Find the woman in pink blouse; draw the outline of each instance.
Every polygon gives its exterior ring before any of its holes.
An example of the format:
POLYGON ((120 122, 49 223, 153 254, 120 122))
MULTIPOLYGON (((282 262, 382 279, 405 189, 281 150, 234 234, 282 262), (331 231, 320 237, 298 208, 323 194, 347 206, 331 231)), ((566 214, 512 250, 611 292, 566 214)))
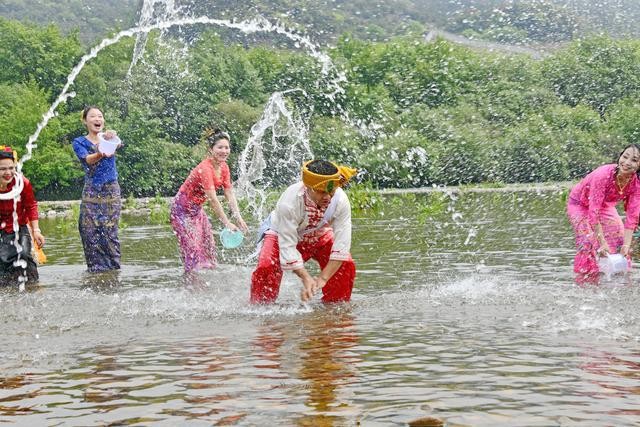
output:
POLYGON ((247 232, 247 226, 241 217, 237 201, 233 192, 230 176, 230 172, 226 161, 230 152, 229 134, 218 129, 205 132, 204 140, 209 146, 206 157, 194 168, 180 188, 172 203, 170 215, 171 224, 178 239, 182 259, 186 273, 203 269, 212 269, 216 267, 216 254, 211 225, 203 207, 204 203, 208 200, 214 213, 220 220, 224 226, 232 230, 240 228, 243 232, 247 232), (216 189, 223 189, 225 195, 237 224, 237 226, 229 220, 216 194, 216 189))
POLYGON ((630 247, 633 235, 638 223, 640 212, 640 180, 637 175, 640 165, 640 144, 631 144, 624 148, 615 164, 608 164, 598 167, 579 182, 570 192, 567 209, 569 219, 575 231, 577 252, 574 261, 574 269, 577 283, 597 283, 599 279, 597 256, 604 257, 611 253, 619 253, 630 259, 631 252, 630 247), (617 212, 616 205, 620 201, 624 201, 624 208, 626 215, 624 223, 617 212))

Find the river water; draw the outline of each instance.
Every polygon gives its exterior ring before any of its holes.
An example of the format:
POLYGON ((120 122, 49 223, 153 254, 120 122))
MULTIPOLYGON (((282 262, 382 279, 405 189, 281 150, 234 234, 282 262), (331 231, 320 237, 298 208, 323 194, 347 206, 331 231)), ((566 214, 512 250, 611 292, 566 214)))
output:
POLYGON ((194 283, 183 278, 175 239, 168 224, 153 225, 143 218, 125 218, 122 233, 123 270, 116 275, 87 275, 75 225, 66 220, 42 220, 50 263, 40 268, 41 284, 22 293, 14 289, 0 289, 2 333, 0 391, 0 421, 20 425, 234 425, 369 426, 412 425, 483 426, 628 426, 640 424, 640 296, 637 273, 585 288, 574 285, 572 276, 573 236, 564 212, 563 192, 465 193, 449 198, 435 211, 429 195, 386 198, 382 212, 355 216, 352 253, 359 268, 352 303, 329 306, 300 304, 298 280, 286 275, 277 305, 256 308, 247 304, 252 266, 242 262, 249 249, 221 252, 222 266, 194 283))

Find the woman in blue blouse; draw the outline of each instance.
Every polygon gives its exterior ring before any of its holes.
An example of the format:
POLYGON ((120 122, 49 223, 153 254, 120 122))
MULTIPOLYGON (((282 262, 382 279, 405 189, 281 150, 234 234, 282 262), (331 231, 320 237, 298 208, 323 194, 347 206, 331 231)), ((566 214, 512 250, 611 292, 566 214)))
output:
MULTIPOLYGON (((115 154, 104 154, 99 149, 99 134, 103 129, 105 123, 103 113, 97 106, 87 106, 82 113, 82 121, 88 132, 86 136, 81 136, 73 140, 73 148, 85 171, 85 175, 79 219, 79 230, 83 245, 86 262, 90 272, 97 272, 120 269, 120 244, 118 236, 118 227, 121 208, 121 196, 115 160, 115 154)), ((104 138, 109 139, 116 135, 111 131, 106 131, 104 138)))

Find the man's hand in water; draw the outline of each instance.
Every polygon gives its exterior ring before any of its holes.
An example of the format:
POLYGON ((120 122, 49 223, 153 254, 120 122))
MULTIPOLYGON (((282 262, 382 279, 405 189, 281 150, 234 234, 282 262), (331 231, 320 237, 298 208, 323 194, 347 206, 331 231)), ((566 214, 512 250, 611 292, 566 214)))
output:
POLYGON ((302 302, 306 302, 312 298, 315 294, 317 290, 316 287, 316 280, 309 275, 308 279, 303 279, 303 289, 301 295, 302 302))
POLYGON ((315 292, 322 289, 327 283, 327 279, 326 279, 321 275, 320 275, 315 278, 315 292))
POLYGON ((313 283, 310 287, 308 291, 306 287, 304 288, 302 298, 303 302, 305 302, 315 295, 315 294, 325 286, 327 282, 323 277, 319 276, 313 279, 313 283))
POLYGON ((316 291, 316 280, 303 268, 293 271, 302 281, 303 287, 301 294, 301 301, 305 302, 312 298, 316 291))

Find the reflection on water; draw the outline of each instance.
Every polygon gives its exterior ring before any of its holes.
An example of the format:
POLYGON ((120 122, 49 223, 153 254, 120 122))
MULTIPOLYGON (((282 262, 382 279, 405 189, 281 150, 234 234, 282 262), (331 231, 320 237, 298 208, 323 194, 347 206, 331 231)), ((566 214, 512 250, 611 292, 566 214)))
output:
POLYGON ((629 283, 613 280, 599 287, 575 287, 571 268, 573 241, 560 193, 466 194, 451 202, 447 210, 420 221, 420 212, 384 212, 384 216, 355 218, 353 255, 359 265, 353 301, 349 304, 324 307, 317 300, 306 306, 299 303, 299 280, 285 275, 278 305, 254 308, 248 304, 251 265, 242 264, 243 253, 220 251, 221 268, 192 277, 184 277, 174 237, 168 225, 137 224, 134 217, 122 232, 123 270, 103 275, 87 275, 78 236, 52 220, 41 221, 47 237, 50 263, 40 269, 42 281, 21 294, 14 289, 0 289, 4 345, 0 349, 0 421, 25 425, 94 425, 99 424, 367 426, 414 425, 514 426, 553 425, 636 425, 640 415, 640 294, 635 271, 629 283))
MULTIPOLYGON (((265 388, 257 405, 266 409, 264 413, 253 414, 263 421, 271 417, 270 413, 274 404, 281 407, 284 412, 293 415, 292 424, 306 426, 344 425, 358 413, 353 407, 350 394, 343 391, 345 386, 356 381, 355 367, 360 358, 349 350, 357 345, 358 337, 353 324, 353 318, 348 308, 339 307, 328 309, 321 314, 309 313, 293 319, 285 324, 269 319, 258 327, 252 345, 254 362, 253 367, 254 375, 265 388)), ((277 417, 272 420, 277 423, 277 417)))
MULTIPOLYGON (((597 398, 605 398, 613 395, 621 398, 640 395, 640 352, 619 356, 608 351, 588 349, 582 354, 584 361, 579 367, 589 374, 585 377, 597 386, 599 392, 591 396, 597 398)), ((612 410, 613 413, 626 413, 640 415, 640 408, 636 407, 634 402, 633 406, 627 409, 617 408, 612 410)))
POLYGON ((30 422, 37 424, 62 419, 65 424, 149 423, 165 420, 181 423, 195 419, 216 424, 244 422, 254 426, 270 419, 275 422, 295 413, 294 423, 300 425, 340 425, 346 422, 345 416, 354 417, 358 412, 351 408, 350 395, 339 392, 341 388, 356 380, 355 366, 360 357, 349 350, 357 345, 358 337, 353 327, 353 318, 346 308, 324 310, 320 316, 310 313, 295 317, 286 325, 268 320, 254 329, 243 329, 239 344, 226 337, 217 337, 149 342, 128 342, 118 345, 99 345, 75 355, 77 360, 62 372, 44 372, 6 378, 0 385, 3 393, 0 415, 30 415, 30 422), (140 416, 140 410, 150 407, 162 408, 157 414, 146 417, 140 416), (298 408, 291 413, 291 405, 298 408))

